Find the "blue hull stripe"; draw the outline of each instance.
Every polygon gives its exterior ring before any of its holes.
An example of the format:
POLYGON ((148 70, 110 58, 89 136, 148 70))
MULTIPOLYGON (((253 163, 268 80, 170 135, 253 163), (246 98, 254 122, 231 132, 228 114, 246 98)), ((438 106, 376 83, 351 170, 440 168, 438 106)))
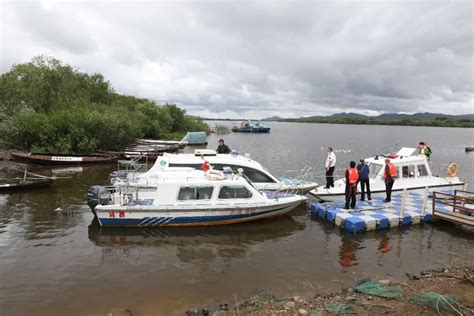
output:
POLYGON ((227 221, 232 220, 255 217, 271 213, 277 212, 286 208, 290 206, 286 206, 284 207, 254 214, 227 215, 211 216, 187 217, 149 217, 132 219, 128 218, 100 218, 99 220, 102 226, 147 226, 151 223, 151 226, 158 225, 186 224, 199 223, 203 224, 207 222, 223 222, 227 221), (160 223, 158 222, 163 221, 160 223))

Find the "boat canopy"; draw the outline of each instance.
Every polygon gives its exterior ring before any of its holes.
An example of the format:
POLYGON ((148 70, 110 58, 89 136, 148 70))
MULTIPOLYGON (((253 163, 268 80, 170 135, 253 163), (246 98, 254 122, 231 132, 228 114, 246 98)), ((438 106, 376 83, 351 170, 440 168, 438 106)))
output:
POLYGON ((403 147, 395 154, 398 156, 409 156, 413 155, 416 151, 417 149, 415 148, 407 147, 403 147))

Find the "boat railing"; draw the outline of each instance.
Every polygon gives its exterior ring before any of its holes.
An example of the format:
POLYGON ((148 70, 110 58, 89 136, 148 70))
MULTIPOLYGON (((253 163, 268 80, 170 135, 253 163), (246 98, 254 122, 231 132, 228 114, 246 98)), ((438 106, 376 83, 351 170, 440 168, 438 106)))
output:
POLYGON ((301 169, 289 170, 286 171, 281 178, 283 182, 284 181, 291 181, 293 180, 296 184, 300 183, 301 184, 312 182, 314 182, 315 174, 313 168, 309 166, 305 166, 305 167, 301 169))

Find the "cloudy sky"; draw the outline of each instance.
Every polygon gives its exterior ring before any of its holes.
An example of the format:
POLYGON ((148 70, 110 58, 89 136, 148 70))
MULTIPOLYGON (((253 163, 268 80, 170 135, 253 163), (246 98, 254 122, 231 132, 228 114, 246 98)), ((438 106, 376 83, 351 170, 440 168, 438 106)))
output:
POLYGON ((259 118, 277 115, 287 117, 330 114, 345 111, 372 114, 387 112, 433 112, 463 114, 474 113, 473 48, 473 1, 287 1, 146 1, 1 1, 1 72, 7 72, 13 64, 23 63, 40 54, 52 56, 89 73, 98 72, 103 74, 118 92, 152 99, 160 103, 171 102, 184 107, 190 114, 219 118, 259 118))

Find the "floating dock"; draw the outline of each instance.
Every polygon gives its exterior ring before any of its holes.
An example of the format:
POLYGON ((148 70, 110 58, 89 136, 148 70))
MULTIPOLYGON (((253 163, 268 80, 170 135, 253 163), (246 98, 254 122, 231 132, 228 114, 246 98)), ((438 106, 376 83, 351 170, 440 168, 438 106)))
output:
MULTIPOLYGON (((349 232, 357 233, 367 231, 379 229, 385 229, 402 226, 413 225, 430 222, 433 218, 433 199, 427 197, 427 193, 410 192, 406 192, 392 195, 392 201, 387 203, 383 202, 384 198, 380 197, 376 197, 369 201, 357 201, 356 208, 348 210, 344 208, 345 201, 340 201, 310 204, 310 209, 312 214, 331 222, 349 232)), ((449 214, 453 212, 453 206, 447 204, 436 204, 436 214, 443 213, 449 214)))

